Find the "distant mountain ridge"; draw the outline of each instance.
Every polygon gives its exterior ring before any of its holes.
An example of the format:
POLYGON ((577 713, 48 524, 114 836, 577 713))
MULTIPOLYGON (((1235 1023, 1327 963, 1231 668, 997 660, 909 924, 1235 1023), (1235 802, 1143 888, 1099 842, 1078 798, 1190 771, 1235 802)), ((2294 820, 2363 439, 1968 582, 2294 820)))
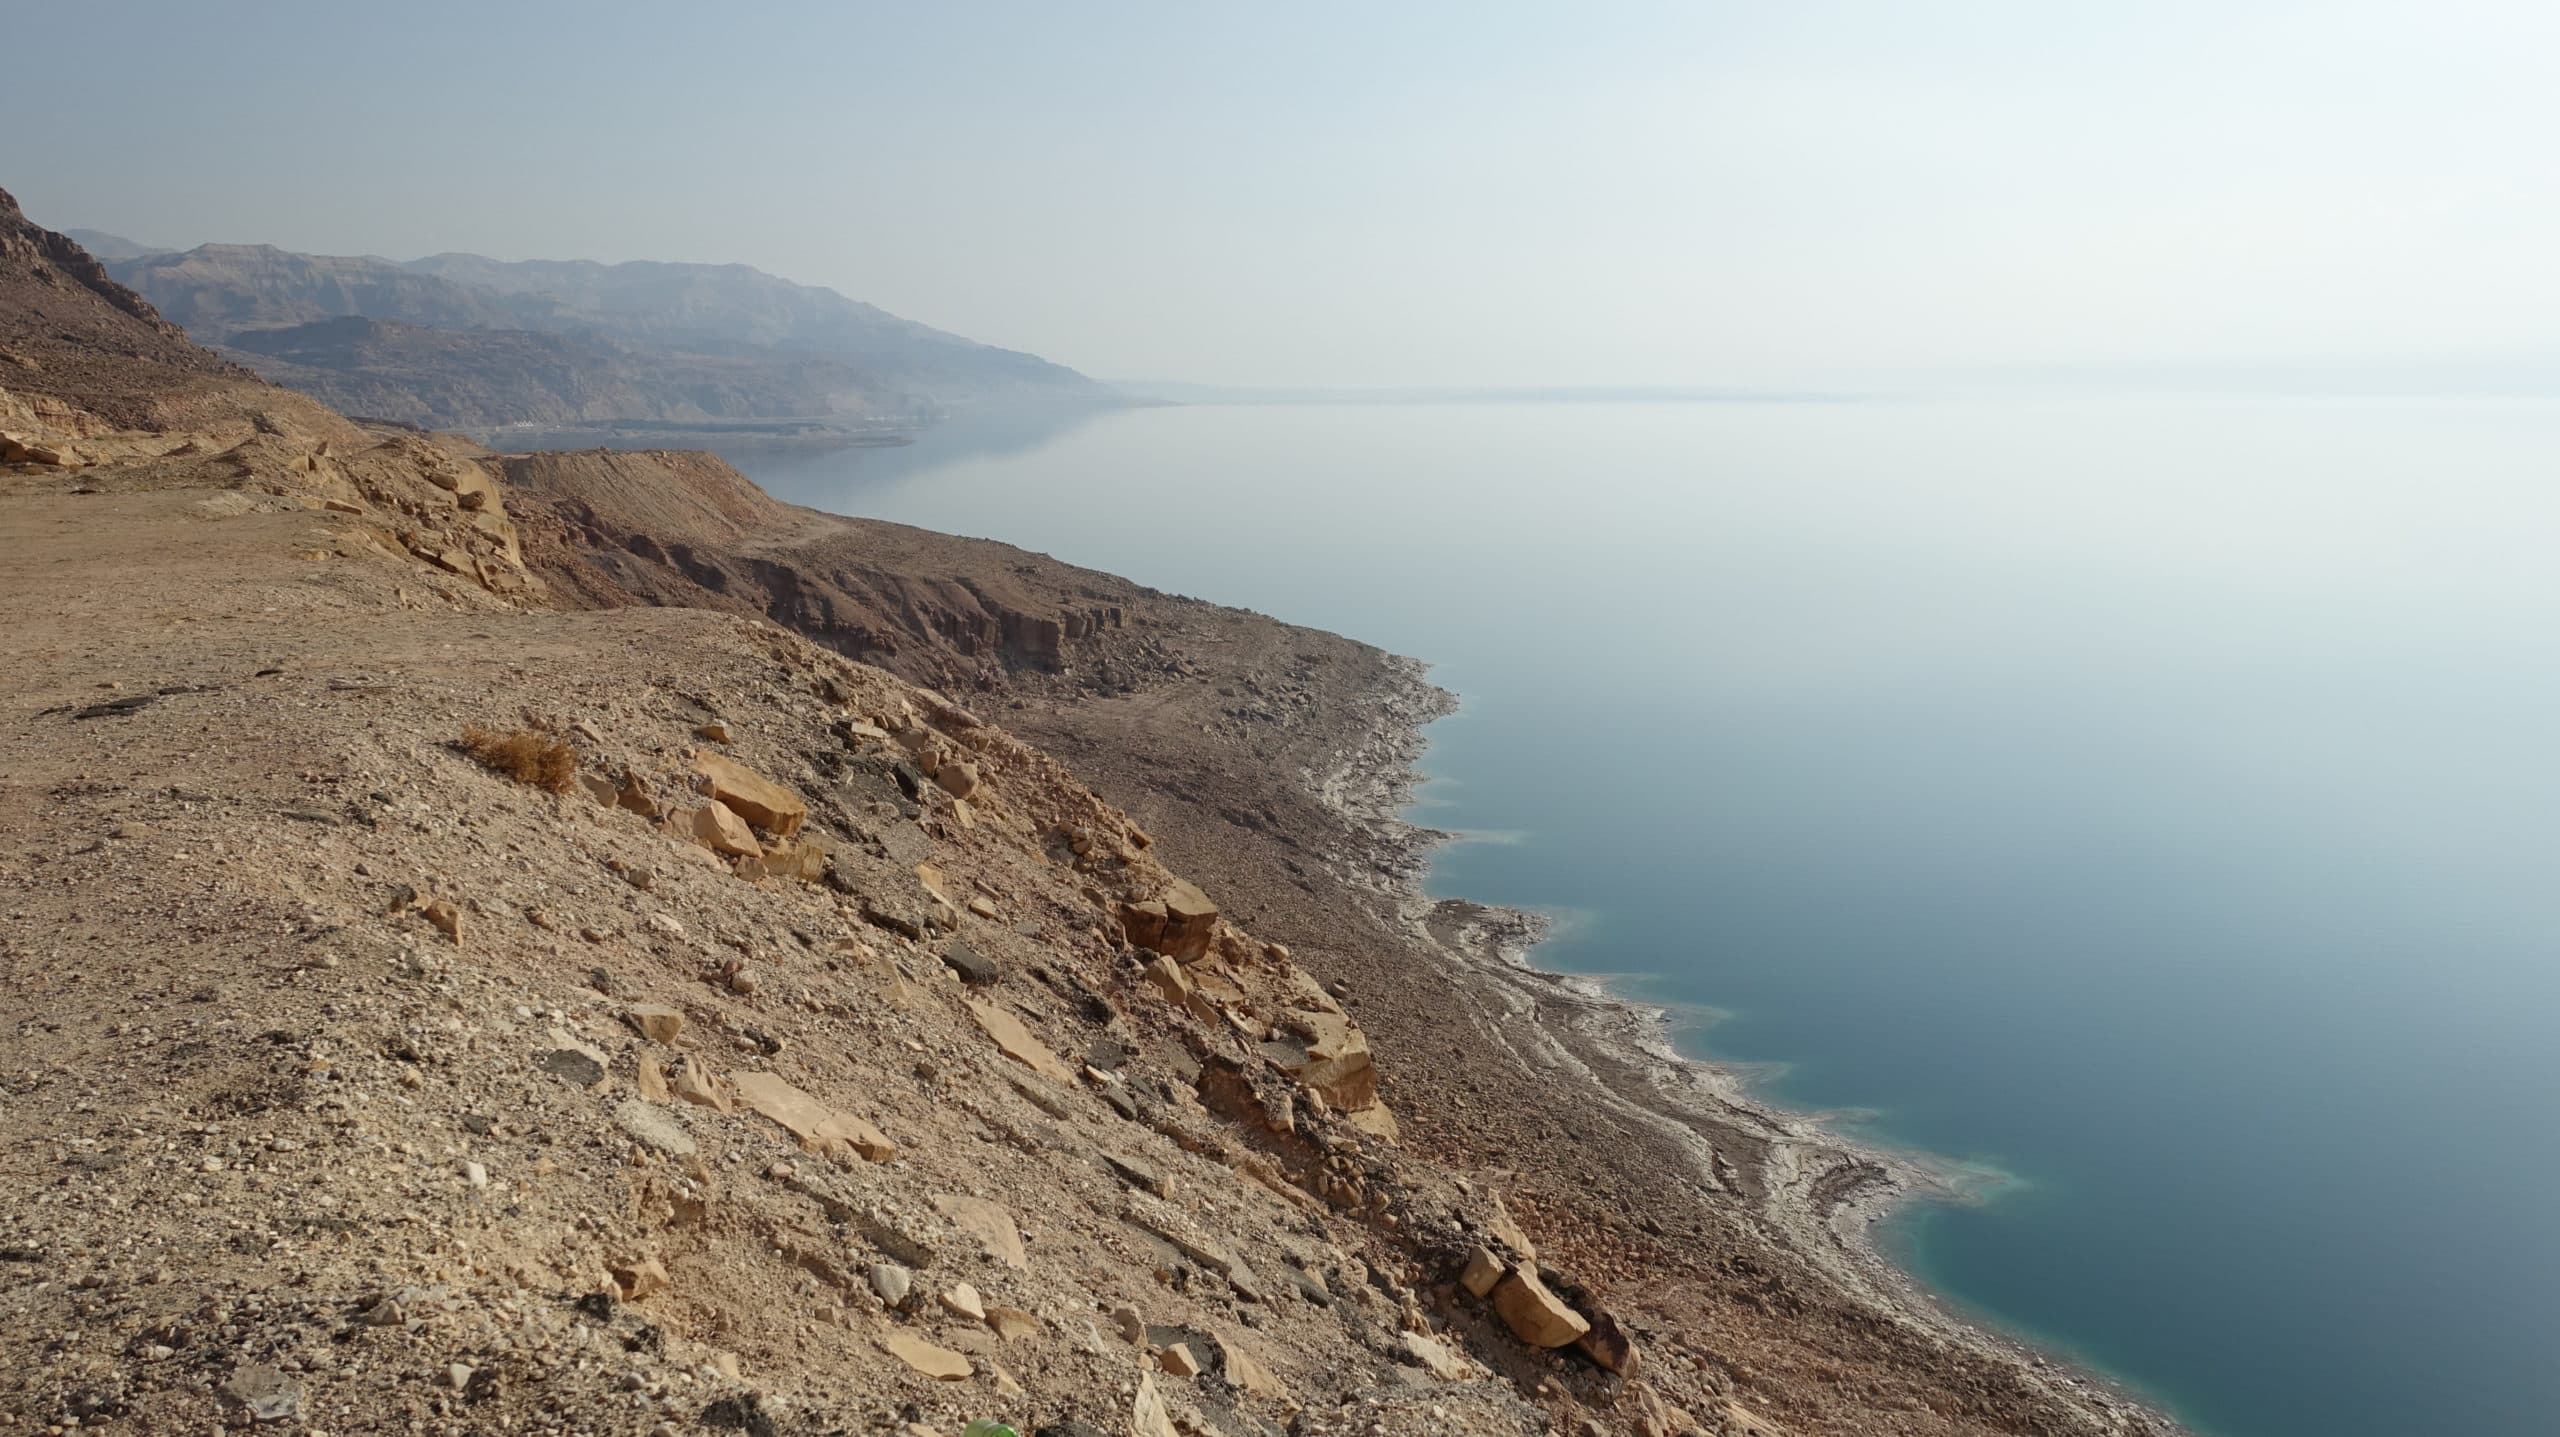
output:
POLYGON ((182 252, 153 251, 101 234, 105 246, 134 252, 106 262, 107 270, 189 332, 269 377, 348 411, 478 434, 514 426, 599 427, 752 421, 838 421, 854 430, 913 427, 960 409, 1008 405, 1115 402, 1115 392, 1068 367, 925 326, 822 287, 798 284, 743 265, 572 261, 501 261, 471 254, 440 254, 413 261, 297 253, 268 245, 207 244, 182 252))

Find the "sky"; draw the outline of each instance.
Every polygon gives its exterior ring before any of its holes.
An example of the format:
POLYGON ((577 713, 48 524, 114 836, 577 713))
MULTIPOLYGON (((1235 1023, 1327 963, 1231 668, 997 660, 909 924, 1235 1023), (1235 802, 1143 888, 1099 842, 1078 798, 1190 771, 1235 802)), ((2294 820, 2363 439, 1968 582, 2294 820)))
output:
POLYGON ((0 91, 0 180, 38 221, 168 245, 254 240, 312 252, 742 262, 1107 378, 1265 385, 1772 385, 1850 376, 2053 366, 2548 365, 2560 357, 2559 5, 2485 0, 1791 1, 1668 4, 1285 4, 444 3, 432 6, 91 0, 79 6, 8 5, 7 47, 55 62, 14 67, 0 91))

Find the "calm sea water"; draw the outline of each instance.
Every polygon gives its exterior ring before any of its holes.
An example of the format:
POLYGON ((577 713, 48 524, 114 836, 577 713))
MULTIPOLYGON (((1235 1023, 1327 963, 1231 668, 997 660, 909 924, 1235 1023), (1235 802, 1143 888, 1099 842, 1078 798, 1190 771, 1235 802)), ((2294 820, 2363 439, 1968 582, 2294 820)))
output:
POLYGON ((2560 406, 2533 402, 2128 401, 1170 408, 945 429, 908 450, 742 462, 783 498, 1017 543, 1153 584, 1341 631, 1432 661, 1466 709, 1433 729, 1422 820, 1483 835, 1442 854, 1435 889, 1564 914, 1546 965, 1625 976, 1632 992, 1680 1006, 1696 1052, 1763 1067, 1773 1096, 1964 1166, 1983 1200, 1913 1212, 1892 1237, 1910 1265, 1959 1305, 2123 1377, 2208 1431, 2238 1437, 2549 1433, 2560 1429, 2560 1043, 2560 406))

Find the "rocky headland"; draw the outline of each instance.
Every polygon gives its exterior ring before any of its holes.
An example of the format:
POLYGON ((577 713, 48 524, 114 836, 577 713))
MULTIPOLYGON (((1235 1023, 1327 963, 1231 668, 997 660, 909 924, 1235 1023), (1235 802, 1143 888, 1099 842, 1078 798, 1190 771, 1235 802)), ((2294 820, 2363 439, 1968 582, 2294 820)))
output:
POLYGON ((1432 834, 1400 819, 1424 725, 1451 703, 1413 663, 1343 638, 1160 592, 1009 547, 783 506, 708 455, 492 452, 465 440, 348 419, 199 350, 71 243, 0 203, 0 579, 13 698, 0 733, 0 1346, 0 1425, 12 1430, 944 1433, 989 1417, 1028 1433, 2163 1434, 2157 1419, 1938 1313, 1861 1245, 1864 1218, 1919 1171, 1839 1142, 1670 1053, 1651 1014, 1521 963, 1534 918, 1420 894, 1432 834))

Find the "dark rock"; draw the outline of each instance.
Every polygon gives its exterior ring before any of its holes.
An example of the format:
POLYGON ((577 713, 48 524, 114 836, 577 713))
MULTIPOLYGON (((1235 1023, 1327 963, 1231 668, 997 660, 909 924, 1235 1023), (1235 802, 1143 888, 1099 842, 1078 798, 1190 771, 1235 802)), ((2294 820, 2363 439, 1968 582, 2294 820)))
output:
POLYGON ((1085 1062, 1099 1071, 1108 1072, 1116 1071, 1135 1056, 1135 1049, 1118 1038, 1106 1035, 1095 1039, 1086 1049, 1085 1062))
POLYGON ((999 981, 1000 974, 998 965, 978 952, 966 942, 955 940, 945 947, 941 955, 943 963, 958 974, 964 983, 973 986, 989 986, 999 981))
POLYGON ((745 1431, 752 1437, 778 1437, 778 1428, 772 1418, 761 1409, 760 1400, 754 1393, 717 1399, 705 1407, 701 1415, 702 1425, 717 1430, 745 1431))

